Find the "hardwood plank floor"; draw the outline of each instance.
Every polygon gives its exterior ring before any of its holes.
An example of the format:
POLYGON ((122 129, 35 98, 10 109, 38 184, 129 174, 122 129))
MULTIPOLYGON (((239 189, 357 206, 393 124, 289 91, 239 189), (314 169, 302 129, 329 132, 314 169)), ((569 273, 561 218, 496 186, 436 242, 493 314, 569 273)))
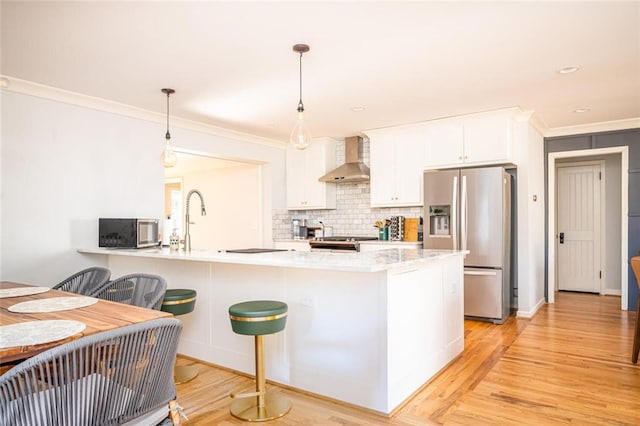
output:
MULTIPOLYGON (((640 425, 640 365, 630 364, 635 312, 620 311, 620 297, 561 292, 556 295, 556 304, 544 306, 532 320, 511 318, 502 326, 465 320, 465 351, 403 407, 390 418, 288 389, 270 387, 286 396, 294 403, 291 412, 283 418, 267 423, 282 425, 404 425, 544 425, 565 424, 604 425, 640 425)), ((178 387, 178 400, 189 417, 188 425, 227 425, 244 424, 229 414, 229 391, 252 382, 247 377, 180 357, 179 364, 196 366, 200 371, 199 378, 178 387)))

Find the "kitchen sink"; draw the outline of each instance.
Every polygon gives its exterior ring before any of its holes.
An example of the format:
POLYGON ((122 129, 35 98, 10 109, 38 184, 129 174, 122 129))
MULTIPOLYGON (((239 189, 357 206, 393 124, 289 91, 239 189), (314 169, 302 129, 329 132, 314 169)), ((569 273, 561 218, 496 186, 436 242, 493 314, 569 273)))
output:
POLYGON ((255 254, 260 253, 273 252, 288 251, 288 249, 263 248, 245 248, 247 249, 242 249, 224 250, 224 252, 229 253, 234 253, 255 254))

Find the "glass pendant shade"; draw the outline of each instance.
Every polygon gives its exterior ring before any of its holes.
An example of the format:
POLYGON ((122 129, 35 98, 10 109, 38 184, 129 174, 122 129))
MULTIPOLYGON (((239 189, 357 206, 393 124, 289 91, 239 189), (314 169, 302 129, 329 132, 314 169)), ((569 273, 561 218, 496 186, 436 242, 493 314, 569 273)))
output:
POLYGON ((304 116, 304 112, 298 112, 298 119, 291 133, 290 138, 290 142, 291 146, 297 149, 306 149, 311 143, 311 133, 305 121, 304 116))
POLYGON ((174 167, 177 163, 177 157, 170 145, 170 139, 166 139, 165 149, 163 151, 161 155, 161 160, 165 168, 169 168, 174 167))
POLYGON ((302 100, 302 55, 310 50, 309 46, 305 44, 297 44, 293 46, 293 51, 299 54, 299 95, 300 95, 297 109, 298 113, 298 119, 290 135, 290 145, 295 148, 302 150, 307 148, 311 143, 311 133, 305 121, 304 112, 304 106, 302 100))

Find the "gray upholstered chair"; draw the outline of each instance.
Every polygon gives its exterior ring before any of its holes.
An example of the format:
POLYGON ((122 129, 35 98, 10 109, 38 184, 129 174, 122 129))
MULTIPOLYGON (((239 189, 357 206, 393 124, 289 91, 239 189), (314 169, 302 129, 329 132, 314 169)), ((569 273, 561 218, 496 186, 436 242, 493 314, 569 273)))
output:
POLYGON ((164 296, 166 291, 167 283, 161 276, 150 274, 130 274, 118 278, 110 282, 101 288, 95 297, 103 299, 156 310, 160 310, 164 296))
POLYGON ((109 280, 112 272, 108 269, 103 267, 90 267, 74 274, 52 287, 52 289, 70 292, 88 296, 94 296, 109 280))
MULTIPOLYGON (((137 424, 149 425, 167 422, 171 406, 173 411, 177 410, 176 393, 173 377, 173 368, 182 325, 179 320, 172 318, 161 318, 92 335, 55 347, 28 359, 0 376, 0 424, 18 426, 72 425, 79 426, 137 424)), ((172 412, 170 417, 175 418, 177 413, 172 412)))

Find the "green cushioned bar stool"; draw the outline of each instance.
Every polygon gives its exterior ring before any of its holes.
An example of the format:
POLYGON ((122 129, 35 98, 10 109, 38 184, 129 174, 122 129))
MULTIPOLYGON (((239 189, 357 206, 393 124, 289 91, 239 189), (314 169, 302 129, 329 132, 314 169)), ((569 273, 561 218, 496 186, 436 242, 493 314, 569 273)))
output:
POLYGON ((236 393, 232 391, 231 396, 234 400, 230 409, 232 415, 237 418, 248 421, 266 421, 281 417, 288 413, 291 408, 291 402, 282 396, 266 391, 266 382, 264 366, 264 335, 280 332, 285 328, 288 304, 277 301, 261 300, 238 303, 231 306, 229 312, 232 328, 235 333, 254 336, 255 344, 255 392, 236 393))
MULTIPOLYGON (((186 314, 191 312, 194 310, 197 293, 195 290, 187 289, 167 289, 160 310, 171 313, 175 316, 186 314)), ((188 382, 194 379, 199 373, 195 367, 191 366, 174 366, 174 381, 176 384, 180 384, 188 382)))

